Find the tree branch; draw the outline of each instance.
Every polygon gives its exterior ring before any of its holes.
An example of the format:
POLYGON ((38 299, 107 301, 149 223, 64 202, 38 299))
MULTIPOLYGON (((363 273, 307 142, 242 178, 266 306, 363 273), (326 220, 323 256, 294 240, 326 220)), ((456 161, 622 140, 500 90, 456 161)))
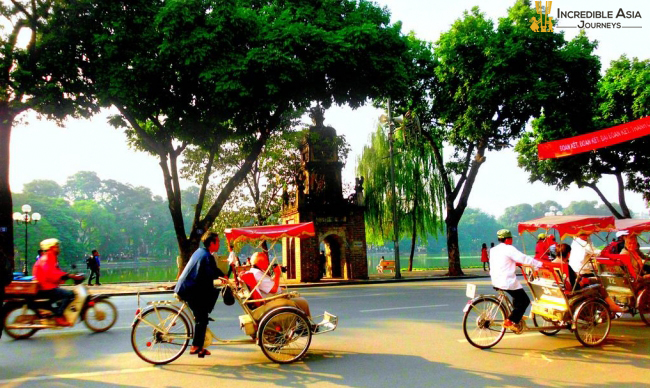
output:
POLYGON ((613 206, 610 201, 607 200, 607 199, 596 185, 595 183, 591 182, 579 182, 579 186, 580 185, 592 188, 597 194, 610 211, 617 219, 621 219, 626 218, 616 210, 613 206))

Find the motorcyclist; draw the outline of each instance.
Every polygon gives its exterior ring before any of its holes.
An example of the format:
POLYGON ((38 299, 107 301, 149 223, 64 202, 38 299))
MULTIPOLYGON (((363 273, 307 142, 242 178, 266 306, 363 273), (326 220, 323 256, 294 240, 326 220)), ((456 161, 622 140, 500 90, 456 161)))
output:
POLYGON ((60 252, 60 243, 58 239, 51 238, 41 241, 40 246, 44 253, 42 257, 35 263, 32 273, 39 284, 39 295, 50 300, 56 306, 53 310, 55 322, 58 326, 72 326, 73 322, 68 322, 63 313, 74 298, 74 292, 57 287, 68 279, 79 280, 83 280, 83 276, 66 273, 60 269, 58 262, 58 256, 60 252))

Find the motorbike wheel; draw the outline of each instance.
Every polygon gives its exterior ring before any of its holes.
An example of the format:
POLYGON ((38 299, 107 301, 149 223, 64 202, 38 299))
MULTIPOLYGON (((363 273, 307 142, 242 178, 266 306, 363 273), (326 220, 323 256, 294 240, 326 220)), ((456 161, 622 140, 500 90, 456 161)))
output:
POLYGON ((180 314, 173 308, 162 306, 144 312, 140 318, 136 320, 132 327, 131 338, 132 346, 135 352, 142 360, 155 365, 167 364, 175 360, 182 355, 186 349, 191 338, 190 331, 190 326, 184 315, 180 314))
POLYGON ((479 299, 470 305, 469 309, 465 312, 463 320, 463 331, 466 339, 471 345, 481 349, 485 349, 490 348, 497 344, 503 337, 506 330, 503 325, 506 319, 506 312, 505 308, 494 300, 490 299, 479 299))
POLYGON ((86 326, 91 330, 95 332, 103 332, 109 330, 116 322, 118 314, 116 307, 113 303, 104 299, 94 301, 94 305, 89 307, 85 310, 83 319, 86 326))
POLYGON ((642 292, 639 298, 638 306, 637 308, 642 320, 645 324, 650 326, 650 286, 646 286, 642 292))
POLYGON ((592 299, 585 301, 579 305, 574 315, 575 335, 579 342, 586 347, 591 347, 599 345, 607 338, 611 327, 610 311, 607 305, 601 301, 592 299))
POLYGON ((281 364, 287 364, 300 360, 306 353, 310 345, 312 336, 311 326, 307 317, 301 312, 291 309, 278 309, 270 312, 262 320, 258 330, 259 346, 266 357, 272 361, 281 364))
MULTIPOLYGON (((549 319, 545 317, 539 316, 539 324, 538 321, 538 316, 537 314, 533 314, 533 318, 532 319, 535 327, 553 326, 557 326, 556 325, 557 322, 549 319)), ((550 336, 552 336, 556 334, 561 330, 559 329, 552 329, 550 330, 541 330, 540 332, 545 335, 550 336)))
POLYGON ((34 323, 37 318, 37 314, 33 309, 23 305, 5 306, 4 325, 4 330, 9 336, 15 339, 25 339, 30 337, 36 333, 39 329, 17 329, 9 328, 10 325, 15 324, 29 324, 34 323))

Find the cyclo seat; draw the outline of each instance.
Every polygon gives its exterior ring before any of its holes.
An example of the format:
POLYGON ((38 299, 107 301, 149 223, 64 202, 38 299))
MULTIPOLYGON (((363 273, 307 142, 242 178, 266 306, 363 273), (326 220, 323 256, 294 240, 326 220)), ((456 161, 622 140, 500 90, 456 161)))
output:
POLYGON ((247 272, 240 275, 240 279, 245 285, 250 293, 250 299, 253 301, 245 302, 250 306, 253 311, 253 317, 255 320, 259 320, 265 312, 277 307, 288 306, 295 307, 301 310, 310 318, 310 310, 307 300, 294 293, 284 293, 267 298, 263 298, 256 288, 257 282, 253 274, 249 272, 247 272))

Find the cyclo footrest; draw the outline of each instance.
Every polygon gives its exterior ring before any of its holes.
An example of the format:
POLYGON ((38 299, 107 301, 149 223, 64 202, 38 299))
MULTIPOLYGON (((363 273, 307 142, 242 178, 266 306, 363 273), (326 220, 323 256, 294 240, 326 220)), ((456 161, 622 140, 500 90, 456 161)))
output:
POLYGON ((335 330, 338 324, 338 317, 325 311, 323 315, 317 316, 313 318, 317 318, 324 317, 320 323, 314 325, 313 330, 313 335, 326 333, 335 330))

